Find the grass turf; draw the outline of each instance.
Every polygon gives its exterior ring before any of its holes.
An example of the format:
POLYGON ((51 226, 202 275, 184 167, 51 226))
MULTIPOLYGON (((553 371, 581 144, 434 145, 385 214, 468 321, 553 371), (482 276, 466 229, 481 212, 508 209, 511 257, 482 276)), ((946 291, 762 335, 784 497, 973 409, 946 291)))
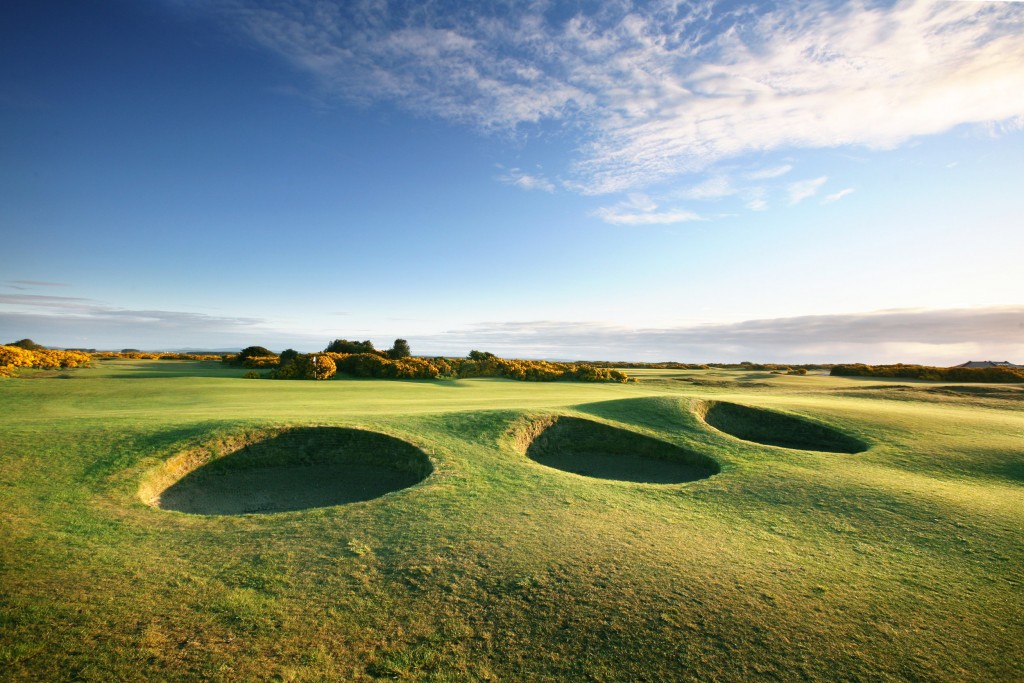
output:
POLYGON ((320 383, 253 381, 215 363, 113 360, 93 369, 27 375, 0 383, 0 669, 5 680, 663 680, 1022 680, 1024 589, 1024 416, 1018 396, 941 390, 934 384, 718 371, 641 372, 637 385, 533 384, 496 380, 397 382, 345 379, 320 383), (142 501, 139 490, 180 454, 238 443, 283 426, 333 426, 379 432, 412 444, 429 455, 434 470, 424 481, 372 500, 268 515, 204 516, 157 509, 142 501), (722 472, 685 484, 649 484, 583 477, 536 464, 522 450, 521 429, 555 414, 594 421, 711 457, 722 472), (869 445, 857 454, 795 450, 743 441, 708 427, 698 413, 704 400, 731 403, 807 418, 869 445))

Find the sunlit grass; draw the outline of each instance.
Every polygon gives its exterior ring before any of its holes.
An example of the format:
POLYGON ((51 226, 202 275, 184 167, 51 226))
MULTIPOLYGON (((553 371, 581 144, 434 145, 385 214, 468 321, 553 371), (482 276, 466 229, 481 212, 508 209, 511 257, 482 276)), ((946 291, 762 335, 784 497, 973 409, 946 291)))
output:
POLYGON ((863 390, 883 383, 814 376, 794 377, 712 371, 642 373, 639 384, 536 384, 491 380, 397 382, 345 379, 322 382, 251 381, 217 363, 105 362, 100 368, 0 382, 0 583, 0 669, 8 680, 676 680, 1020 680, 1024 672, 1018 653, 1024 641, 1024 591, 1018 570, 1024 565, 1024 413, 1011 401, 863 390), (411 443, 429 455, 435 471, 421 483, 364 502, 268 515, 198 516, 157 509, 143 503, 138 490, 169 458, 190 449, 283 425, 333 425, 378 431, 411 443), (683 484, 638 483, 582 477, 533 462, 519 446, 516 429, 550 413, 582 417, 711 456, 723 471, 707 479, 683 484), (870 450, 855 454, 801 451, 749 442, 707 427, 695 411, 698 398, 728 401, 810 419, 865 441, 870 450))

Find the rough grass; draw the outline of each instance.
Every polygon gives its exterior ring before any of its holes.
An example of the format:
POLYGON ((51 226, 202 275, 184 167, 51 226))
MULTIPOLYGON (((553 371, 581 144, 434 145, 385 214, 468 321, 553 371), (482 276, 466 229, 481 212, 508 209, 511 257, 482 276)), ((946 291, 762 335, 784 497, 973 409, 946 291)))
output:
POLYGON ((830 377, 754 377, 728 372, 651 373, 632 385, 530 384, 493 380, 445 382, 259 382, 216 364, 114 361, 70 376, 0 381, 0 669, 4 680, 549 680, 1014 681, 1024 679, 1020 649, 1024 641, 1024 487, 1022 480, 1024 414, 1010 401, 982 405, 971 395, 858 392, 865 382, 830 377), (139 498, 140 485, 179 455, 285 425, 342 427, 381 432, 411 444, 429 456, 434 472, 421 483, 372 500, 268 515, 202 516, 155 509, 139 498), (517 441, 517 427, 554 415, 586 418, 714 458, 723 471, 705 480, 655 486, 568 475, 530 462, 517 441), (736 439, 704 424, 698 403, 710 400, 753 406, 828 426, 872 446, 859 454, 782 449, 736 439))

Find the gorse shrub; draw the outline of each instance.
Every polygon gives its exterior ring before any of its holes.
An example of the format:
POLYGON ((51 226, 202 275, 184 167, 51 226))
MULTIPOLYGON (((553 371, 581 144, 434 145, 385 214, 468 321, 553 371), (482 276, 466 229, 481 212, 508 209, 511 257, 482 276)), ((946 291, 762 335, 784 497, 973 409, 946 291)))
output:
POLYGON ((330 354, 319 353, 317 354, 299 354, 291 362, 282 364, 271 373, 271 379, 302 379, 325 380, 334 376, 337 370, 335 363, 330 354))
POLYGON ((334 360, 327 354, 319 354, 301 355, 296 358, 294 363, 298 370, 301 377, 305 379, 322 380, 328 379, 336 374, 337 369, 334 360))
POLYGON ((91 365, 92 358, 90 354, 78 351, 61 351, 42 348, 32 350, 17 346, 0 346, 0 376, 7 377, 14 376, 17 368, 60 369, 65 368, 87 367, 91 365))
MULTIPOLYGON (((599 382, 629 382, 628 376, 619 370, 580 363, 556 363, 539 360, 512 360, 499 358, 490 353, 475 352, 475 358, 417 357, 412 356, 392 358, 379 351, 363 353, 349 353, 327 352, 316 354, 297 355, 293 362, 281 362, 270 375, 276 379, 323 379, 339 373, 358 378, 428 380, 443 377, 455 378, 492 377, 528 381, 554 381, 561 380, 599 382), (310 365, 314 357, 324 364, 316 373, 310 365)), ((257 367, 269 367, 270 359, 254 358, 249 361, 257 367)))
POLYGON ((432 379, 441 376, 448 367, 446 363, 434 363, 435 359, 428 359, 411 357, 394 360, 375 354, 333 354, 326 354, 335 361, 339 371, 355 377, 364 377, 398 379, 432 379))
POLYGON ((833 366, 829 374, 836 376, 887 377, 939 381, 1001 383, 1024 383, 1024 369, 1005 367, 971 368, 954 367, 948 368, 928 366, 899 364, 875 366, 860 364, 846 364, 833 366))

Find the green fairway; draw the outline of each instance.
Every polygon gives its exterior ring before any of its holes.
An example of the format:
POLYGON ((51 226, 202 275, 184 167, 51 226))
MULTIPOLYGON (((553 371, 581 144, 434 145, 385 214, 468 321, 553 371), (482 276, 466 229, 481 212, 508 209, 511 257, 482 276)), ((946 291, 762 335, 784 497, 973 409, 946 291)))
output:
MULTIPOLYGON (((812 681, 1024 681, 1024 394, 1016 386, 959 388, 950 384, 731 371, 636 371, 636 384, 536 383, 489 379, 401 381, 341 379, 318 382, 243 379, 244 370, 213 362, 113 360, 89 369, 23 372, 22 378, 0 380, 0 679, 14 681, 247 680, 812 681), (369 480, 381 465, 400 473, 371 499, 312 497, 274 514, 244 514, 245 507, 205 507, 192 514, 150 505, 180 477, 179 491, 219 476, 252 456, 278 468, 315 467, 309 486, 345 480, 344 461, 322 463, 334 447, 356 454, 358 481, 369 480), (382 458, 385 451, 406 459, 398 466, 382 458)), ((255 480, 246 473, 215 490, 247 490, 255 480)))

